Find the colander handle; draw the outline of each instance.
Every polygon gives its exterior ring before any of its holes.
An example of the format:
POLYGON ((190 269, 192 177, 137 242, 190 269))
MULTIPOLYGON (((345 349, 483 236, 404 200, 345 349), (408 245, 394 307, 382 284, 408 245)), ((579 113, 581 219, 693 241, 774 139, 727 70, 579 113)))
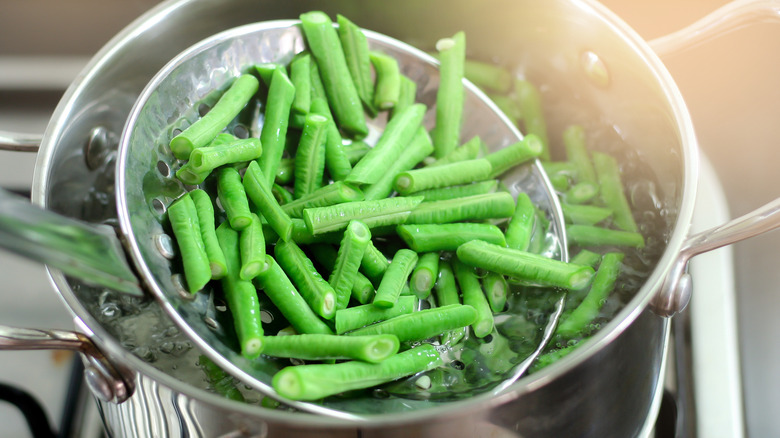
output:
POLYGON ((139 296, 143 294, 138 278, 128 263, 122 246, 114 230, 110 226, 93 225, 50 212, 29 203, 23 198, 0 189, 0 247, 19 255, 54 267, 89 284, 106 287, 117 291, 139 296))
POLYGON ((34 134, 20 133, 4 131, 0 131, 0 150, 6 150, 28 152, 37 152, 42 139, 42 135, 34 134))

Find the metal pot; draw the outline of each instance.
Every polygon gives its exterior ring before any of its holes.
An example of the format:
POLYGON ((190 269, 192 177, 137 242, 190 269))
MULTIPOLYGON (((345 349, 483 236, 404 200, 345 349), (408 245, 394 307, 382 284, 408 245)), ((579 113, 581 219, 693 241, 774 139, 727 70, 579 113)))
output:
MULTIPOLYGON (((34 348, 62 346, 48 340, 74 339, 72 343, 88 355, 87 377, 98 399, 110 436, 242 436, 439 436, 631 436, 647 434, 647 421, 657 410, 668 336, 669 316, 686 305, 690 283, 684 273, 688 257, 736 239, 731 235, 714 243, 711 233, 705 239, 688 237, 697 173, 696 139, 685 105, 676 86, 654 52, 631 29, 603 7, 590 1, 539 1, 446 2, 442 1, 363 3, 356 0, 333 2, 285 2, 181 0, 163 3, 133 23, 98 53, 63 97, 41 142, 33 191, 33 201, 59 213, 95 221, 116 221, 110 194, 113 189, 113 148, 134 101, 150 78, 171 58, 187 46, 223 29, 255 21, 296 17, 301 12, 317 8, 334 14, 340 11, 365 27, 426 47, 437 37, 463 29, 469 36, 469 54, 510 64, 556 99, 548 118, 550 132, 560 132, 567 123, 614 127, 614 131, 599 133, 606 138, 618 133, 621 144, 629 145, 623 154, 640 156, 656 177, 655 198, 668 221, 666 250, 636 295, 600 332, 562 361, 523 379, 507 393, 491 398, 480 397, 421 412, 377 416, 366 422, 355 423, 235 402, 197 387, 189 374, 197 354, 172 332, 170 339, 183 355, 154 359, 138 348, 172 326, 164 318, 154 319, 154 309, 141 310, 120 301, 106 304, 106 295, 51 270, 51 276, 66 305, 73 311, 80 335, 26 331, 23 337, 44 340, 34 348), (121 328, 106 323, 112 312, 123 312, 127 323, 121 328)), ((673 36, 659 42, 677 45, 673 36)))

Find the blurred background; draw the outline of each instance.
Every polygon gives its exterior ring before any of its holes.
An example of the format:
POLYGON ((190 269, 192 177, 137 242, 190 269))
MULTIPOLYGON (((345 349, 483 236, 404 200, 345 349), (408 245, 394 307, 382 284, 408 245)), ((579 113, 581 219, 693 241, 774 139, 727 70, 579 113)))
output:
MULTIPOLYGON (((663 59, 688 103, 702 151, 712 163, 725 190, 732 218, 736 217, 778 197, 780 189, 776 143, 780 135, 780 56, 780 19, 744 28, 685 52, 663 59)), ((153 0, 4 0, 0 17, 0 129, 42 133, 61 95, 91 56, 124 26, 157 3, 153 0)), ((746 427, 749 437, 777 436, 780 432, 780 378, 776 372, 780 367, 780 291, 780 231, 734 245, 735 278, 746 427)), ((29 327, 23 306, 35 306, 52 328, 72 328, 71 319, 49 285, 41 266, 5 257, 0 264, 21 275, 2 279, 3 289, 0 293, 0 323, 29 327), (19 293, 31 298, 20 303, 19 293)), ((602 0, 604 4, 619 16, 648 41, 679 29, 728 2, 722 0, 602 0)), ((30 192, 35 155, 0 151, 0 186, 23 193, 30 192)), ((67 361, 49 352, 3 353, 2 362, 12 354, 33 356, 41 369, 5 367, 2 378, 8 381, 30 373, 67 375, 67 361)), ((30 389, 37 394, 46 394, 47 380, 41 379, 30 389)), ((46 404, 52 417, 58 416, 62 405, 56 400, 46 404)), ((11 429, 0 432, 0 436, 20 436, 11 429)), ((702 293, 693 300, 706 300, 702 293)))

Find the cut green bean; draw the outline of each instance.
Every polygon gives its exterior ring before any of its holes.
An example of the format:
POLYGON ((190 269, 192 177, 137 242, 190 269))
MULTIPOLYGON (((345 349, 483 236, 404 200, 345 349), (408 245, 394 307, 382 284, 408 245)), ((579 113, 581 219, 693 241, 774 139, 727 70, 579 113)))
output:
POLYGON ((217 186, 218 198, 222 207, 225 211, 231 227, 238 231, 242 230, 251 224, 251 213, 246 193, 239 172, 235 168, 229 167, 222 167, 218 173, 217 186))
POLYGON ((340 40, 331 20, 325 13, 318 11, 312 11, 300 15, 303 32, 308 46, 317 64, 326 94, 338 125, 346 132, 356 137, 364 137, 368 132, 362 104, 354 82, 351 77, 340 40))
POLYGON ((404 295, 399 297, 395 305, 389 308, 379 308, 371 304, 366 304, 337 310, 335 317, 335 326, 337 334, 343 334, 356 329, 378 322, 387 320, 401 315, 413 313, 417 306, 417 298, 412 295, 404 295))
POLYGON ((426 299, 430 294, 439 271, 439 252, 426 252, 420 256, 410 278, 410 290, 420 299, 426 299))
POLYGON ((348 305, 355 279, 357 275, 365 250, 369 243, 371 238, 371 234, 369 229, 366 225, 359 221, 351 221, 347 227, 344 233, 333 270, 328 279, 328 281, 334 290, 336 295, 336 310, 345 309, 348 305))
POLYGON ((463 85, 466 42, 465 32, 458 32, 452 37, 439 40, 436 44, 436 48, 439 53, 440 65, 440 81, 436 99, 436 122, 432 134, 435 158, 440 158, 445 156, 459 145, 465 97, 465 90, 463 85))
POLYGON ((536 221, 536 212, 535 207, 530 198, 526 193, 519 193, 517 199, 515 211, 507 226, 505 233, 507 246, 516 250, 526 251, 529 247, 533 234, 536 221))
POLYGON ((581 344, 575 344, 562 348, 546 352, 543 354, 538 356, 531 368, 531 372, 535 372, 561 359, 570 353, 581 344))
POLYGON ((280 68, 284 68, 282 64, 271 62, 267 63, 256 64, 254 67, 257 74, 259 76, 266 87, 270 87, 273 75, 276 69, 280 68))
POLYGON ((238 77, 212 108, 209 112, 173 138, 170 142, 170 148, 176 158, 184 160, 189 158, 190 154, 194 149, 205 146, 211 142, 245 106, 258 90, 259 84, 258 79, 248 73, 238 77))
POLYGON ((457 251, 457 257, 465 264, 506 275, 532 284, 570 289, 580 289, 588 285, 592 279, 594 272, 591 267, 572 264, 551 259, 535 254, 503 247, 485 242, 474 240, 461 245, 457 251))
POLYGON ((354 167, 345 180, 352 183, 361 184, 372 184, 376 183, 389 164, 395 161, 404 154, 406 148, 410 143, 420 127, 426 110, 425 104, 416 103, 400 112, 388 122, 376 144, 354 167))
POLYGON ((224 294, 233 319, 234 326, 241 348, 242 356, 251 359, 258 357, 263 349, 263 329, 260 314, 260 305, 256 289, 251 282, 240 280, 239 273, 241 266, 239 252, 239 233, 234 230, 225 222, 220 225, 215 232, 221 249, 225 255, 227 272, 221 281, 224 294))
POLYGON ((473 223, 451 223, 447 224, 419 224, 399 225, 396 229, 397 234, 410 248, 419 253, 439 251, 454 251, 462 244, 472 240, 482 240, 502 246, 506 245, 505 236, 497 226, 489 224, 473 223))
POLYGON ((599 188, 598 184, 590 182, 579 182, 567 190, 562 197, 565 202, 572 205, 584 204, 589 202, 595 198, 598 194, 599 188))
MULTIPOLYGON (((339 243, 342 237, 343 233, 339 232, 332 232, 319 234, 315 236, 311 234, 307 228, 303 219, 295 218, 291 218, 291 223, 290 240, 302 245, 316 244, 321 243, 339 243)), ((263 226, 264 235, 267 242, 274 242, 280 238, 277 234, 265 220, 263 226)))
POLYGON ((294 158, 283 158, 280 162, 275 178, 275 183, 283 186, 293 183, 294 179, 294 158))
POLYGON ((482 286, 491 309, 493 313, 498 313, 503 311, 505 307, 509 288, 506 280, 504 276, 500 274, 492 272, 488 272, 482 279, 482 286))
POLYGON ((376 295, 373 300, 373 304, 377 307, 384 308, 388 308, 394 306, 407 282, 409 277, 417 262, 418 256, 416 252, 408 249, 402 249, 396 252, 381 281, 377 289, 376 295))
POLYGON ((530 82, 524 79, 516 79, 514 85, 515 96, 521 111, 526 135, 532 134, 538 137, 543 146, 543 151, 540 156, 542 160, 549 161, 550 159, 549 144, 546 121, 544 115, 541 98, 538 89, 530 82))
POLYGON ((220 368, 205 355, 199 355, 197 364, 203 371, 211 387, 219 394, 231 400, 237 401, 242 403, 246 401, 242 393, 238 389, 235 384, 235 379, 229 374, 220 368))
POLYGON ((278 203, 269 187, 266 183, 266 179, 256 161, 252 161, 245 171, 243 181, 243 185, 246 195, 259 210, 260 215, 269 223, 271 227, 282 240, 289 241, 291 237, 293 225, 291 219, 278 203))
POLYGON ((299 334, 311 333, 316 334, 333 334, 332 330, 315 314, 293 285, 290 280, 282 269, 268 253, 266 257, 267 268, 253 280, 261 288, 285 318, 299 334))
POLYGON ((294 201, 293 195, 290 191, 276 183, 275 182, 271 190, 272 190, 273 195, 277 202, 283 207, 288 204, 294 201))
POLYGON ((527 134, 522 140, 487 155, 484 158, 490 162, 492 167, 491 178, 497 177, 514 167, 518 165, 529 161, 541 155, 543 151, 543 145, 538 136, 531 134, 527 134))
POLYGON ((373 107, 374 83, 372 78, 371 63, 367 38, 363 33, 360 27, 342 15, 337 14, 338 30, 338 34, 344 53, 345 58, 349 72, 354 83, 358 94, 363 103, 370 112, 374 112, 373 107))
POLYGON ((475 220, 512 217, 515 207, 514 199, 507 191, 487 194, 471 196, 446 200, 422 203, 413 210, 406 220, 406 224, 425 224, 446 223, 475 220))
POLYGON ((291 106, 291 113, 295 115, 304 116, 309 113, 311 102, 311 76, 310 71, 311 55, 305 52, 302 52, 295 56, 290 63, 290 73, 289 77, 295 89, 295 94, 291 106))
POLYGON ((363 141, 354 141, 349 144, 343 145, 343 149, 348 158, 351 166, 355 164, 372 148, 363 141))
POLYGON ((386 256, 370 241, 365 249, 363 257, 361 261, 360 270, 371 280, 373 284, 378 285, 385 273, 390 263, 386 256))
POLYGON ((376 84, 375 82, 373 106, 380 110, 388 110, 394 107, 397 103, 399 98, 401 85, 401 76, 398 61, 393 57, 377 51, 369 51, 369 58, 376 74, 376 84))
POLYGON ((620 271, 620 266, 625 254, 612 252, 604 254, 589 291, 579 306, 569 314, 562 318, 556 330, 556 334, 567 338, 580 335, 585 329, 598 315, 605 301, 614 288, 620 271))
POLYGON ((491 163, 485 159, 476 159, 472 160, 461 161, 434 167, 428 167, 402 172, 396 175, 393 187, 400 195, 406 195, 423 190, 446 187, 485 180, 490 177, 492 170, 491 163))
POLYGON ((495 192, 498 186, 498 180, 488 180, 470 184, 432 189, 415 192, 415 196, 423 196, 424 202, 428 202, 444 200, 491 193, 495 192))
POLYGON ((305 301, 314 312, 325 319, 332 319, 336 310, 336 295, 332 287, 318 272, 311 261, 294 241, 279 241, 275 246, 274 251, 275 259, 292 281, 305 301))
POLYGON ((621 178, 620 169, 615 159, 611 156, 604 153, 597 152, 593 152, 592 155, 593 162, 600 186, 601 199, 604 205, 613 211, 613 223, 619 228, 626 231, 637 232, 638 228, 634 220, 630 206, 624 192, 621 178))
POLYGON ((265 182, 267 186, 271 186, 276 175, 284 150, 290 116, 291 107, 295 94, 295 88, 286 73, 284 68, 277 68, 273 73, 267 99, 263 125, 259 138, 263 148, 263 153, 258 162, 266 178, 265 182))
POLYGON ((227 164, 244 162, 258 158, 262 153, 262 149, 259 138, 248 138, 246 139, 239 139, 229 143, 213 146, 207 146, 193 150, 190 156, 190 161, 192 170, 197 173, 209 172, 219 167, 227 164))
POLYGON ((196 209, 200 231, 211 270, 212 275, 212 279, 219 279, 223 277, 227 270, 225 257, 219 245, 215 231, 216 230, 214 209, 212 201, 209 195, 201 189, 196 189, 189 192, 196 209))
POLYGON ((351 185, 338 180, 337 182, 324 186, 298 199, 292 201, 282 206, 282 209, 292 217, 300 218, 306 208, 320 207, 355 201, 361 201, 364 197, 363 192, 351 185))
POLYGON ((586 147, 585 134, 583 127, 580 125, 571 125, 564 130, 563 135, 563 140, 568 160, 576 169, 577 181, 596 184, 598 182, 595 170, 586 147))
POLYGON ((434 151, 430 136, 424 127, 420 127, 410 143, 402 155, 396 160, 388 164, 377 181, 364 189, 366 200, 376 200, 386 198, 393 192, 393 183, 396 175, 400 172, 411 169, 421 162, 434 151))
POLYGON ((432 167, 439 166, 456 162, 476 159, 483 146, 482 141, 479 136, 475 136, 462 145, 457 147, 445 156, 429 164, 428 167, 432 167))
POLYGON ((639 248, 643 248, 645 244, 643 236, 637 232, 626 231, 609 229, 601 227, 584 225, 568 225, 566 228, 567 235, 570 245, 587 246, 623 246, 639 248))
POLYGON ((398 338, 392 335, 352 336, 342 336, 319 334, 299 334, 286 336, 274 336, 266 337, 263 353, 269 356, 291 358, 303 360, 352 359, 370 363, 378 363, 397 353, 400 345, 398 338))
MULTIPOLYGON (((176 177, 186 184, 193 185, 201 184, 211 173, 213 169, 207 169, 203 171, 198 171, 194 170, 194 165, 188 160, 176 173, 176 177)), ((219 133, 206 147, 213 147, 233 142, 238 140, 234 135, 227 133, 219 133)))
POLYGON ((314 235, 344 229, 351 220, 360 220, 371 228, 402 223, 406 221, 413 209, 419 205, 423 198, 418 197, 404 197, 402 198, 391 198, 375 201, 359 201, 323 207, 310 208, 304 209, 303 218, 309 231, 314 235))
POLYGON ((492 311, 486 297, 479 279, 471 266, 465 264, 456 258, 453 261, 453 270, 462 295, 463 304, 475 308, 477 316, 471 326, 472 331, 475 336, 482 339, 493 331, 494 323, 492 311))
POLYGON ((252 220, 249 226, 240 232, 239 241, 241 264, 239 275, 240 280, 250 281, 266 268, 265 258, 266 252, 266 243, 264 237, 261 221, 256 214, 252 214, 252 220))
POLYGON ((351 361, 335 364, 314 364, 285 367, 275 375, 272 382, 273 387, 281 396, 295 400, 316 400, 350 390, 367 388, 438 367, 442 364, 438 351, 430 345, 422 345, 397 354, 381 362, 373 364, 360 361, 351 361))
POLYGON ((612 210, 606 208, 593 205, 574 205, 562 202, 561 205, 564 216, 567 222, 579 225, 595 225, 608 219, 613 215, 612 210))
POLYGON ((310 74, 311 96, 312 100, 317 99, 322 99, 327 101, 327 97, 319 70, 316 62, 310 62, 310 74))
POLYGON ((195 204, 189 194, 186 193, 169 206, 167 210, 169 220, 178 245, 184 271, 184 276, 190 293, 195 293, 202 289, 212 278, 212 272, 210 268, 209 261, 202 238, 201 230, 198 219, 198 215, 195 204))
MULTIPOLYGON (((369 304, 375 294, 375 289, 370 280, 361 273, 359 271, 355 276, 351 293, 352 297, 362 305, 369 304)), ((314 256, 315 260, 327 271, 332 272, 335 266, 335 261, 337 257, 337 252, 330 244, 324 244, 319 243, 308 246, 314 256)))
POLYGON ((312 101, 311 109, 312 113, 322 115, 328 119, 328 123, 326 128, 325 159, 325 166, 331 178, 335 181, 343 181, 352 170, 352 165, 346 152, 342 142, 342 138, 334 121, 326 100, 322 98, 317 98, 312 101))
POLYGON ((519 105, 515 99, 508 95, 502 95, 493 93, 489 93, 488 96, 499 109, 502 112, 507 116, 512 123, 516 125, 520 123, 522 119, 522 111, 519 105))
POLYGON ((405 75, 401 75, 400 80, 400 86, 398 100, 396 104, 393 107, 391 111, 390 117, 393 117, 404 109, 414 104, 416 101, 417 84, 405 75))
POLYGON ((480 88, 487 89, 500 93, 508 93, 512 86, 512 75, 508 70, 493 63, 479 61, 472 59, 466 59, 464 66, 464 76, 480 88))
POLYGON ((322 186, 325 167, 325 147, 328 119, 320 114, 308 114, 305 119, 303 131, 298 147, 295 159, 295 172, 294 195, 296 199, 309 194, 322 186))
POLYGON ((595 269, 600 262, 602 257, 600 254, 587 250, 583 249, 578 252, 575 256, 571 258, 570 263, 583 265, 591 267, 595 269))
POLYGON ((413 341, 420 341, 441 335, 446 332, 471 325, 477 319, 477 311, 471 306, 456 304, 413 312, 367 326, 347 333, 347 335, 391 334, 397 335, 401 342, 413 341))
MULTIPOLYGON (((443 259, 439 264, 439 270, 436 282, 434 286, 434 293, 437 306, 442 307, 461 304, 459 293, 451 262, 443 259)), ((446 332, 441 335, 441 343, 444 345, 455 345, 464 337, 467 330, 465 325, 464 327, 454 329, 446 332)))

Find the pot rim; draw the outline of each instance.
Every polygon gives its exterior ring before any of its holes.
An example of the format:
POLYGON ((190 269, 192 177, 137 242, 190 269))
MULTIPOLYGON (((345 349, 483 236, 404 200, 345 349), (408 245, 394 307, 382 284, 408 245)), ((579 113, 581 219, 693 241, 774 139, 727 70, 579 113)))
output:
MULTIPOLYGON (((161 371, 127 351, 97 322, 76 297, 61 271, 46 267, 52 283, 59 293, 60 298, 73 314, 76 325, 85 331, 110 358, 119 359, 128 367, 182 394, 199 399, 216 407, 301 426, 326 427, 382 426, 392 424, 410 423, 428 418, 456 415, 479 410, 486 411, 544 386, 596 354, 623 332, 646 308, 668 274, 672 264, 688 235, 692 216, 698 178, 698 148, 690 115, 677 85, 657 55, 646 41, 609 9, 594 0, 570 0, 583 13, 594 15, 617 34, 638 55, 652 73, 671 108, 678 127, 682 146, 683 186, 681 202, 677 220, 664 253, 651 274, 637 293, 603 328, 570 354, 555 363, 532 375, 522 378, 508 391, 496 396, 486 394, 416 412, 371 415, 358 422, 299 412, 284 412, 233 401, 211 392, 191 386, 161 371)), ((190 0, 165 0, 137 18, 104 45, 93 57, 68 88, 55 109, 43 136, 35 167, 31 194, 33 202, 45 208, 47 204, 46 192, 57 139, 62 135, 77 99, 122 47, 181 8, 190 7, 190 0)))

